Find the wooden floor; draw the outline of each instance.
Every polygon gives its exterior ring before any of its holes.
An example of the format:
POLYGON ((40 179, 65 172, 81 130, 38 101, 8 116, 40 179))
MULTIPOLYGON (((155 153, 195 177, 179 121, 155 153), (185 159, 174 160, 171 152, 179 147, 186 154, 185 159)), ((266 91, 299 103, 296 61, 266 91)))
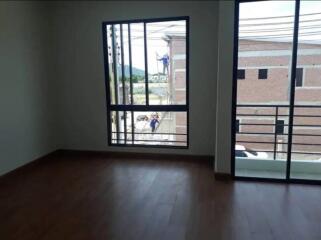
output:
POLYGON ((48 157, 39 163, 0 178, 0 240, 16 239, 23 240, 34 239, 50 240, 117 239, 157 240, 162 239, 170 240, 191 239, 199 240, 206 239, 241 239, 252 240, 259 239, 306 240, 321 239, 321 187, 317 186, 245 182, 229 182, 215 181, 212 171, 208 164, 194 161, 186 161, 171 159, 134 159, 106 157, 102 154, 74 153, 59 153, 48 157))

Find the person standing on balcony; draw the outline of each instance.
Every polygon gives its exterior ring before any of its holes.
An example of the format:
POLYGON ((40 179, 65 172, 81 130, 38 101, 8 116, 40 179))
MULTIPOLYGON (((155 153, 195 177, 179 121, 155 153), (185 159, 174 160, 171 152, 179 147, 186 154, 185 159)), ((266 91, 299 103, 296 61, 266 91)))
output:
POLYGON ((169 56, 168 54, 164 54, 162 58, 159 58, 156 60, 161 61, 162 61, 163 67, 163 74, 165 75, 166 72, 168 75, 169 65, 169 56))

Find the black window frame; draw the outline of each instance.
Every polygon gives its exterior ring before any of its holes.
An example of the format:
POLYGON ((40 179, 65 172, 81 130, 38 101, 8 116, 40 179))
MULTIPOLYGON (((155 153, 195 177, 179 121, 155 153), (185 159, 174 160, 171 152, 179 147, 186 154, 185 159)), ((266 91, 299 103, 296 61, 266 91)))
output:
POLYGON ((259 69, 258 72, 258 79, 261 80, 267 80, 268 78, 268 69, 259 69))
MULTIPOLYGON (((120 21, 106 21, 102 22, 103 46, 105 81, 106 100, 107 110, 107 126, 108 146, 134 147, 159 148, 168 148, 189 149, 189 41, 190 33, 189 35, 190 27, 189 23, 190 19, 189 16, 180 16, 178 17, 157 18, 145 19, 119 20, 120 21), (181 20, 186 21, 186 100, 185 104, 160 105, 149 105, 148 82, 148 78, 146 78, 148 75, 147 60, 146 27, 146 23, 151 23, 173 21, 179 21, 181 20), (146 105, 133 105, 131 100, 131 103, 127 105, 123 104, 111 104, 109 70, 109 58, 108 54, 107 31, 107 25, 126 24, 131 24, 134 23, 144 23, 144 43, 145 63, 145 84, 146 90, 145 94, 146 100, 146 105), (186 113, 186 146, 157 145, 137 144, 115 143, 112 142, 112 128, 111 113, 112 111, 123 112, 139 112, 143 111, 162 112, 182 112, 186 113)), ((132 134, 133 138, 134 140, 134 134, 132 134)))
POLYGON ((236 133, 240 133, 240 119, 236 119, 235 122, 236 126, 235 124, 235 131, 236 133))
MULTIPOLYGON (((295 109, 306 105, 295 105, 296 83, 296 70, 299 65, 297 59, 298 55, 300 31, 300 5, 303 0, 295 0, 294 20, 293 22, 292 47, 291 51, 292 57, 289 67, 289 103, 285 105, 268 105, 272 107, 287 107, 289 110, 287 114, 288 118, 285 125, 286 126, 284 135, 287 136, 286 148, 285 176, 284 178, 280 178, 261 176, 256 177, 254 176, 248 176, 236 175, 236 163, 235 159, 236 145, 235 121, 237 116, 237 76, 239 48, 239 9, 241 3, 252 2, 257 2, 261 0, 235 0, 234 17, 234 36, 233 69, 232 101, 232 110, 231 117, 232 115, 231 128, 231 144, 230 148, 231 160, 231 165, 230 172, 233 180, 248 180, 284 183, 316 184, 321 185, 321 180, 296 177, 291 175, 292 154, 293 154, 292 148, 293 142, 293 138, 295 134, 292 129, 297 125, 294 124, 295 114, 295 109)), ((305 72, 303 71, 302 84, 304 88, 304 76, 305 72)), ((276 120, 279 113, 276 113, 276 120)), ((299 85, 298 88, 302 88, 299 85)))
POLYGON ((246 69, 237 69, 237 79, 240 80, 245 80, 246 75, 245 70, 246 69))

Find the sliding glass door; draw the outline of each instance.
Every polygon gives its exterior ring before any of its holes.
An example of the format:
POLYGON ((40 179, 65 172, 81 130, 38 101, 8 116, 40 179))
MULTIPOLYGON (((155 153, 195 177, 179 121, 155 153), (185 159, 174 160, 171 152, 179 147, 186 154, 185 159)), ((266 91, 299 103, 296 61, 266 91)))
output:
POLYGON ((316 10, 321 8, 321 4, 316 1, 250 1, 238 2, 236 9, 237 56, 235 60, 234 82, 235 94, 234 99, 233 146, 234 176, 243 177, 277 179, 308 179, 317 180, 321 179, 321 23, 321 13, 316 10))
POLYGON ((299 23, 296 71, 293 112, 293 127, 292 140, 291 157, 290 178, 299 179, 321 180, 321 10, 321 1, 300 1, 299 23))

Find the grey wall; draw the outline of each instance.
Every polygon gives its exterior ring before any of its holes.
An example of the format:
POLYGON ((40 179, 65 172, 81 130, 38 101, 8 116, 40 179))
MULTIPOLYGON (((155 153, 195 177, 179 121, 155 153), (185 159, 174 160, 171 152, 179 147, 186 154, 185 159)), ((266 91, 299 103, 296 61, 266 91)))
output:
POLYGON ((49 52, 46 45, 48 38, 46 31, 48 24, 46 7, 42 4, 34 2, 0 2, 0 108, 1 112, 0 117, 0 175, 14 169, 31 161, 56 149, 52 126, 53 112, 48 96, 50 88, 48 78, 49 73, 48 68, 48 58, 49 52))
POLYGON ((232 70, 231 60, 233 47, 231 43, 233 36, 233 3, 212 1, 186 1, 168 2, 164 1, 104 2, 26 2, 0 2, 0 79, 1 83, 0 92, 0 175, 54 150, 59 149, 99 150, 176 153, 200 155, 216 155, 216 170, 220 172, 230 172, 230 114, 232 70), (107 146, 107 136, 106 111, 101 25, 102 21, 127 19, 181 16, 190 15, 190 149, 186 150, 133 148, 113 148, 107 146))
POLYGON ((234 22, 234 1, 220 1, 219 12, 219 24, 218 33, 219 37, 218 44, 218 54, 217 93, 216 124, 216 136, 215 159, 216 159, 215 166, 215 171, 223 173, 230 173, 231 169, 231 126, 232 90, 233 68, 234 22))
POLYGON ((68 149, 103 150, 145 152, 171 152, 187 154, 208 155, 214 155, 215 141, 215 115, 216 93, 218 4, 217 2, 194 2, 188 1, 166 2, 162 1, 106 2, 61 2, 53 5, 54 19, 55 47, 57 67, 56 79, 59 83, 57 90, 57 101, 59 101, 60 137, 61 147, 68 149), (107 146, 106 105, 103 64, 102 38, 101 25, 102 21, 114 20, 179 16, 190 15, 190 149, 186 150, 133 148, 111 148, 107 146))

